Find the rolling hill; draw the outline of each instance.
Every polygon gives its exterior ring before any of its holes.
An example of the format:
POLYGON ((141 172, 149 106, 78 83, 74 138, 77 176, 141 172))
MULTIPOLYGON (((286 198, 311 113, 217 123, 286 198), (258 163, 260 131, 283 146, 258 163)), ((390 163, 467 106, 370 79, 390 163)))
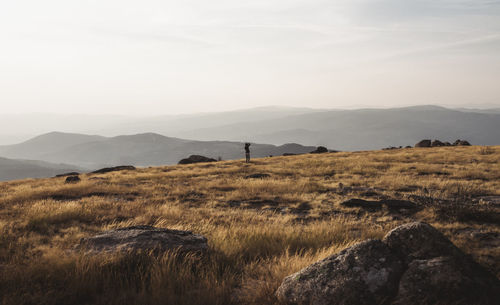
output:
POLYGON ((29 178, 38 178, 49 177, 69 172, 77 171, 81 171, 84 169, 75 166, 64 164, 57 164, 40 161, 28 160, 22 160, 2 158, 0 156, 0 181, 15 180, 29 178))
MULTIPOLYGON (((41 160, 47 162, 66 163, 91 169, 96 169, 101 167, 128 164, 138 166, 152 166, 170 164, 175 164, 181 159, 193 154, 199 154, 214 158, 220 158, 224 160, 244 158, 243 143, 239 142, 219 141, 194 141, 162 136, 158 134, 150 133, 120 136, 108 138, 75 134, 55 133, 50 133, 19 144, 0 147, 0 156, 41 160)), ((308 153, 316 148, 294 144, 287 144, 279 146, 264 144, 253 144, 251 148, 253 157, 265 157, 271 155, 281 155, 285 153, 308 153)))

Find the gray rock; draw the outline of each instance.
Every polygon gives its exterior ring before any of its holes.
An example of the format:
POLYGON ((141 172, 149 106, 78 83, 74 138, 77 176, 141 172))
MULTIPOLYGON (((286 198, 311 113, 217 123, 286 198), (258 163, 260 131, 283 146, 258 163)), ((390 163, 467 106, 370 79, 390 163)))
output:
POLYGON ((426 260, 415 260, 411 262, 401 279, 399 286, 399 292, 393 303, 395 305, 416 305, 449 304, 480 304, 489 305, 498 304, 497 301, 500 300, 500 286, 495 286, 495 281, 498 285, 498 280, 492 276, 478 272, 481 268, 473 263, 466 263, 461 259, 454 257, 437 257, 426 260))
POLYGON ((438 140, 434 140, 433 142, 432 140, 431 146, 434 147, 439 147, 444 146, 446 145, 442 142, 438 140))
POLYGON ((308 304, 321 305, 330 305, 337 304, 350 305, 377 304, 396 295, 399 281, 403 271, 403 265, 399 258, 392 254, 390 249, 379 240, 368 240, 357 244, 325 259, 313 264, 299 272, 286 277, 276 293, 277 298, 286 304, 304 305, 308 304))
POLYGON ((65 183, 77 183, 81 181, 82 180, 78 177, 80 176, 69 176, 65 179, 65 183))
POLYGON ((92 172, 90 173, 97 174, 106 173, 110 172, 126 170, 135 170, 137 169, 133 166, 129 165, 125 165, 123 166, 119 166, 104 168, 92 172))
POLYGON ((253 174, 245 176, 245 179, 258 179, 269 178, 270 176, 269 174, 263 173, 255 173, 257 174, 253 174))
POLYGON ((442 304, 466 304, 489 305, 497 304, 500 297, 500 282, 497 278, 458 249, 440 232, 428 224, 416 222, 401 226, 389 232, 382 241, 370 240, 357 244, 285 278, 275 295, 285 304, 294 305, 375 304, 413 305, 442 304))
POLYGON ((178 250, 181 252, 203 252, 208 249, 207 240, 206 238, 188 231, 173 230, 148 226, 133 226, 131 227, 121 228, 104 232, 92 237, 82 239, 78 248, 83 249, 100 252, 131 252, 157 250, 157 251, 178 250))
POLYGON ((197 163, 212 162, 216 162, 217 160, 212 158, 204 157, 206 156, 196 155, 192 155, 187 158, 183 159, 178 162, 178 164, 192 164, 197 163))
POLYGON ((348 200, 341 203, 341 205, 348 207, 358 207, 368 209, 379 209, 385 206, 390 210, 412 209, 416 209, 418 206, 414 203, 410 201, 404 200, 389 199, 375 200, 368 200, 353 198, 348 200))
POLYGON ((326 147, 322 146, 318 146, 316 149, 316 150, 310 152, 311 154, 315 154, 328 153, 328 149, 326 147))
POLYGON ((431 142, 432 144, 431 140, 426 139, 421 141, 416 144, 415 143, 415 147, 431 147, 431 142))
POLYGON ((426 259, 443 256, 463 256, 464 254, 448 240, 445 236, 432 226, 428 224, 420 222, 414 222, 399 226, 387 233, 383 239, 384 243, 407 262, 417 259, 426 259))

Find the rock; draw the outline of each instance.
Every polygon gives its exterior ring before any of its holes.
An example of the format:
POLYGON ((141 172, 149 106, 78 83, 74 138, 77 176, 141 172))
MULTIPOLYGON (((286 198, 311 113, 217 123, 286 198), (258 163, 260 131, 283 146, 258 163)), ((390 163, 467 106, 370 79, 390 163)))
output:
POLYGON ((470 265, 455 257, 440 257, 424 260, 415 260, 411 262, 402 277, 399 284, 399 292, 392 304, 397 305, 417 305, 450 304, 496 304, 500 297, 500 290, 495 291, 493 283, 498 280, 485 274, 481 274, 477 271, 480 266, 470 265))
POLYGON ((257 174, 253 174, 246 176, 245 175, 245 179, 258 179, 269 178, 270 176, 269 174, 263 173, 255 173, 257 174))
POLYGON ((408 148, 406 149, 411 148, 412 148, 414 147, 407 145, 409 146, 405 146, 405 148, 408 148))
POLYGON ((457 140, 451 145, 456 146, 471 146, 471 145, 468 141, 457 139, 459 140, 457 140))
POLYGON ((405 258, 405 260, 410 261, 416 259, 427 259, 442 256, 449 256, 462 255, 460 250, 453 245, 443 234, 429 224, 418 222, 414 222, 412 223, 404 224, 392 230, 384 236, 383 241, 395 252, 400 256, 405 258))
POLYGON ((100 252, 131 252, 157 250, 157 251, 178 250, 181 252, 203 252, 208 249, 207 240, 206 238, 188 231, 173 230, 148 226, 133 226, 107 231, 89 238, 85 238, 80 241, 79 248, 100 252))
POLYGON ((447 146, 451 146, 453 145, 449 142, 444 142, 444 145, 447 146))
POLYGON ((347 305, 379 304, 396 295, 400 278, 403 272, 403 265, 399 258, 391 253, 390 249, 379 240, 367 240, 353 246, 313 264, 300 271, 285 278, 275 294, 279 300, 286 304, 307 305, 311 304, 318 305, 342 304, 347 305))
POLYGON ((130 165, 126 166, 120 166, 104 168, 92 172, 90 173, 97 174, 106 173, 110 172, 126 170, 135 170, 137 169, 133 166, 130 165))
POLYGON ((432 140, 431 146, 434 147, 439 147, 444 146, 446 145, 442 142, 438 140, 434 140, 433 142, 432 140))
POLYGON ((82 180, 78 177, 80 176, 69 176, 65 179, 65 183, 77 183, 81 181, 82 180))
POLYGON ((60 177, 73 176, 77 176, 81 173, 75 172, 68 172, 70 173, 59 174, 54 177, 60 177))
POLYGON ((327 153, 328 151, 328 149, 327 148, 322 146, 318 146, 316 149, 316 150, 309 152, 313 154, 327 153))
POLYGON ((283 156, 294 156, 299 154, 293 153, 283 153, 283 156))
POLYGON ((427 140, 422 140, 416 144, 415 143, 415 147, 431 147, 431 142, 432 144, 431 140, 425 139, 427 140))
POLYGON ((376 305, 389 304, 399 305, 436 304, 466 304, 489 305, 497 304, 500 297, 500 281, 493 275, 453 245, 446 237, 433 227, 424 223, 415 222, 403 225, 389 232, 382 241, 368 240, 357 244, 325 259, 315 263, 294 274, 285 278, 275 294, 284 304, 295 305, 316 304, 320 305, 349 304, 372 304, 376 305))
POLYGON ((212 158, 204 157, 206 156, 196 155, 192 155, 187 158, 183 159, 178 162, 178 164, 191 164, 195 163, 212 162, 216 162, 217 160, 212 158))
POLYGON ((410 209, 414 209, 418 207, 415 203, 405 200, 386 199, 380 200, 367 200, 355 198, 347 200, 340 204, 347 207, 357 207, 369 209, 379 209, 385 206, 386 207, 391 210, 410 209))

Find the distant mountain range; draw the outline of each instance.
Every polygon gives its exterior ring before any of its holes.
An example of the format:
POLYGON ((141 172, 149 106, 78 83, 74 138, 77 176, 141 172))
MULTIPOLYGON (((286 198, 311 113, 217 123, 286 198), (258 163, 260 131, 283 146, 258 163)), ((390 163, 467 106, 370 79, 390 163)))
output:
MULTIPOLYGON (((12 159, 38 160, 57 164, 64 163, 90 170, 102 167, 129 164, 139 166, 151 166, 176 163, 181 159, 193 154, 199 154, 214 158, 237 159, 243 157, 243 142, 264 143, 252 145, 252 157, 261 157, 286 153, 302 153, 311 151, 320 145, 337 150, 361 150, 380 149, 385 147, 413 145, 422 139, 435 139, 452 142, 458 139, 464 139, 475 145, 500 145, 500 109, 449 109, 433 105, 386 109, 326 110, 303 108, 265 107, 229 112, 161 116, 142 118, 115 116, 88 116, 40 115, 16 116, 0 115, 0 130, 13 130, 12 126, 20 126, 17 136, 24 137, 31 132, 42 131, 53 128, 64 132, 49 132, 18 144, 0 146, 0 156, 12 159)), ((12 140, 16 134, 2 135, 12 140)), ((0 171, 5 171, 0 165, 0 171)))
MULTIPOLYGON (((102 167, 119 165, 154 166, 169 164, 175 164, 181 159, 193 154, 198 154, 213 158, 220 158, 224 160, 244 158, 243 142, 215 141, 196 141, 167 137, 158 134, 152 133, 112 137, 93 136, 78 134, 71 134, 56 132, 52 132, 15 145, 0 146, 0 156, 11 158, 17 158, 43 161, 48 162, 74 164, 75 166, 93 170, 102 167)), ((294 144, 287 144, 279 146, 264 144, 251 144, 252 157, 265 157, 271 155, 281 155, 285 153, 307 153, 312 151, 317 147, 294 144)))

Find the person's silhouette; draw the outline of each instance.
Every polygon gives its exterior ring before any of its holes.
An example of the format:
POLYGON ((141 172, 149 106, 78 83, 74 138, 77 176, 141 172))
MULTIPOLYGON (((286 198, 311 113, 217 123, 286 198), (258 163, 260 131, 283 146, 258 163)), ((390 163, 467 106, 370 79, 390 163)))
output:
POLYGON ((250 150, 249 148, 251 144, 249 143, 245 143, 245 148, 246 162, 249 163, 250 161, 250 150))

